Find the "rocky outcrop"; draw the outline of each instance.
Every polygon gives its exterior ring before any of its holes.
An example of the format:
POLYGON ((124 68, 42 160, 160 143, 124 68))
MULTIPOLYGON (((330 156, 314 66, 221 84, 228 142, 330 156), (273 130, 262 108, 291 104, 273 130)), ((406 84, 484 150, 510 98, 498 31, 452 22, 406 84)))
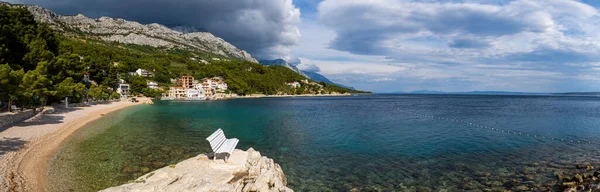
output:
POLYGON ((600 192, 600 169, 595 169, 593 165, 587 164, 578 164, 575 168, 570 170, 569 172, 564 175, 561 173, 556 173, 558 180, 557 184, 559 189, 566 192, 577 192, 581 191, 590 192, 600 192))
POLYGON ((287 185, 287 180, 280 166, 271 159, 261 155, 258 151, 251 148, 246 151, 236 149, 229 158, 227 162, 221 159, 214 161, 206 155, 203 154, 183 161, 175 165, 168 166, 149 173, 128 184, 123 185, 102 190, 102 192, 169 191, 241 191, 245 192, 250 191, 293 191, 285 185, 287 185))
MULTIPOLYGON (((207 32, 199 32, 185 33, 177 31, 156 23, 150 24, 143 24, 118 18, 102 17, 96 19, 87 17, 81 14, 74 16, 66 16, 58 15, 53 12, 35 5, 10 5, 13 6, 25 6, 35 17, 37 21, 49 24, 54 29, 63 33, 108 41, 157 47, 174 48, 178 48, 202 51, 226 57, 230 57, 254 62, 258 62, 250 54, 243 50, 239 49, 222 39, 207 32)), ((1 1, 0 4, 8 4, 1 1)))

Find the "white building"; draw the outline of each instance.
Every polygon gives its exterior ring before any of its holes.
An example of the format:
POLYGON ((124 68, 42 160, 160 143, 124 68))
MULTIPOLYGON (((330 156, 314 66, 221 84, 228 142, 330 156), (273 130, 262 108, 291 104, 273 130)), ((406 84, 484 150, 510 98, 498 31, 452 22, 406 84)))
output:
POLYGON ((116 92, 120 94, 122 98, 126 98, 130 91, 129 88, 129 84, 120 83, 117 88, 116 92))
POLYGON ((158 84, 156 82, 148 81, 147 80, 147 84, 148 88, 153 89, 158 89, 158 84))
POLYGON ((147 77, 151 77, 154 75, 150 72, 149 72, 146 70, 139 68, 133 73, 131 74, 134 75, 134 74, 140 76, 147 77))
POLYGON ((295 82, 291 82, 287 83, 287 85, 293 88, 296 88, 301 87, 301 86, 299 82, 293 81, 295 82))
POLYGON ((202 89, 188 89, 186 90, 187 92, 187 98, 192 99, 203 99, 205 97, 204 92, 204 90, 202 89))

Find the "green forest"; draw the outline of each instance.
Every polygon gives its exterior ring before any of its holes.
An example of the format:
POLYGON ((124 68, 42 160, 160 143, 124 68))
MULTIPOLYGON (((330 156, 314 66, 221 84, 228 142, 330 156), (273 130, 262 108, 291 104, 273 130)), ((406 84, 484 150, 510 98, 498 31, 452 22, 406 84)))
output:
POLYGON ((287 68, 280 66, 266 66, 256 63, 228 58, 204 52, 175 49, 157 48, 146 46, 104 42, 74 35, 68 37, 55 33, 47 24, 35 22, 33 15, 25 8, 2 5, 0 9, 0 66, 0 101, 23 107, 34 107, 60 101, 66 97, 77 103, 85 99, 100 100, 116 99, 120 97, 115 91, 121 78, 131 85, 132 95, 142 94, 153 97, 161 96, 161 91, 146 88, 146 79, 138 76, 130 76, 129 73, 141 68, 150 71, 154 74, 149 80, 157 82, 162 87, 171 86, 171 79, 177 78, 183 75, 191 75, 198 79, 219 76, 224 78, 231 92, 243 95, 258 93, 267 94, 284 94, 327 93, 333 92, 344 93, 357 91, 323 83, 319 86, 302 86, 302 88, 290 89, 285 82, 300 81, 307 78, 287 68), (199 60, 209 61, 209 58, 220 58, 222 61, 211 61, 207 65, 199 60), (87 73, 89 81, 84 78, 87 73))

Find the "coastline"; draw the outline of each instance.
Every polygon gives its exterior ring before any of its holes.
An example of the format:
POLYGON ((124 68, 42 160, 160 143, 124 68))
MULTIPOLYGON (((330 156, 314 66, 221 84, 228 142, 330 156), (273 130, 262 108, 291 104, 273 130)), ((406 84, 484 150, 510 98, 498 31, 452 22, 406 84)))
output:
POLYGON ((273 98, 292 97, 325 97, 344 96, 351 96, 354 94, 348 93, 342 93, 344 94, 339 93, 337 94, 311 94, 291 95, 271 95, 257 94, 253 94, 242 96, 240 96, 228 98, 225 99, 247 98, 273 98))
POLYGON ((76 107, 60 110, 41 118, 38 122, 32 119, 17 124, 1 132, 0 136, 3 141, 12 140, 17 140, 23 144, 21 148, 15 151, 10 151, 4 152, 0 158, 0 176, 2 176, 2 182, 0 182, 0 189, 6 189, 6 191, 48 191, 48 182, 47 177, 51 162, 57 153, 61 143, 73 133, 87 124, 103 116, 108 113, 129 107, 146 103, 148 99, 135 103, 125 101, 115 102, 108 104, 102 104, 89 107, 76 107))

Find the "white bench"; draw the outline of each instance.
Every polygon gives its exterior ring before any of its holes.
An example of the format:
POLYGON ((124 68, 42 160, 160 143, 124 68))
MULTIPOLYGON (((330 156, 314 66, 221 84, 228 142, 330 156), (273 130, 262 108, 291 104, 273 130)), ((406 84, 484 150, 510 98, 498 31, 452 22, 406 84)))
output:
MULTIPOLYGON (((224 132, 220 129, 216 131, 208 137, 205 139, 209 142, 213 152, 214 152, 213 160, 215 160, 217 155, 223 153, 227 153, 230 155, 235 148, 239 140, 236 138, 227 139, 224 134, 224 132)), ((225 160, 226 162, 228 157, 227 156, 225 160)))
POLYGON ((17 109, 16 105, 11 105, 11 111, 13 112, 17 112, 18 108, 17 109))

